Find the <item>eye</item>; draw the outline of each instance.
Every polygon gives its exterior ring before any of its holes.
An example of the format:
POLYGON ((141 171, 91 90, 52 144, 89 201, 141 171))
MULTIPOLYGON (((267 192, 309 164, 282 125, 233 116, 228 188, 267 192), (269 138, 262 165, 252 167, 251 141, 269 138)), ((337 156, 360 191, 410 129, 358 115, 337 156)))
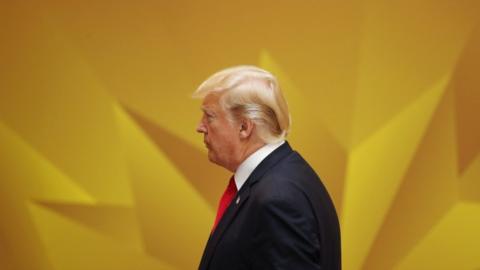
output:
POLYGON ((207 121, 210 122, 214 119, 214 116, 210 114, 206 114, 207 121))
POLYGON ((214 116, 213 114, 209 113, 204 111, 203 116, 203 120, 204 118, 207 122, 211 122, 213 120, 214 116))

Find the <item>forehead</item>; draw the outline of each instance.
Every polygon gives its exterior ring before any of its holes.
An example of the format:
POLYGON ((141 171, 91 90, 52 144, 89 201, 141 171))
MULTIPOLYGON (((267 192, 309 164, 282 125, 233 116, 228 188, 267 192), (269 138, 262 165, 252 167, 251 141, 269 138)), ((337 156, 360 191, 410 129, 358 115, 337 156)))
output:
POLYGON ((214 110, 214 111, 219 109, 219 95, 215 94, 208 94, 204 99, 201 106, 202 110, 206 110, 210 111, 214 110))

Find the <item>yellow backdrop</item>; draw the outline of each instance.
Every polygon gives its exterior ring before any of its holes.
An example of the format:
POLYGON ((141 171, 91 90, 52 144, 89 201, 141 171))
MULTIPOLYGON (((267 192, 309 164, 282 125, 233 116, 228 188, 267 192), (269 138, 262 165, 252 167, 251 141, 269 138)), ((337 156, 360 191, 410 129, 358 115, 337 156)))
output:
POLYGON ((317 170, 333 197, 341 219, 344 270, 420 269, 480 269, 480 2, 475 0, 359 1, 193 1, 79 1, 25 1, 1 1, 0 10, 0 269, 79 269, 195 269, 212 225, 217 202, 230 176, 227 172, 208 163, 201 136, 194 131, 200 117, 199 101, 190 99, 190 93, 211 73, 231 65, 252 64, 268 69, 278 76, 290 106, 293 120, 289 141, 317 170))

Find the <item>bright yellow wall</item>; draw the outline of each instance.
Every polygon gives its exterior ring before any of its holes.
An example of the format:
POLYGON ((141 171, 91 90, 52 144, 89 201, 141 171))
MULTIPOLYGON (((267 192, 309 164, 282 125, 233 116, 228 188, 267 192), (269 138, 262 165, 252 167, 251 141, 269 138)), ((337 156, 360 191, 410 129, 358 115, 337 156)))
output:
POLYGON ((211 227, 218 199, 226 184, 228 173, 208 163, 201 137, 193 131, 200 116, 199 101, 188 98, 196 86, 210 74, 224 67, 241 64, 254 64, 270 70, 278 76, 290 105, 293 123, 289 141, 318 171, 331 193, 341 216, 344 270, 420 269, 480 269, 480 2, 475 0, 359 1, 78 1, 31 1, 1 1, 0 10, 0 269, 195 269, 211 227))

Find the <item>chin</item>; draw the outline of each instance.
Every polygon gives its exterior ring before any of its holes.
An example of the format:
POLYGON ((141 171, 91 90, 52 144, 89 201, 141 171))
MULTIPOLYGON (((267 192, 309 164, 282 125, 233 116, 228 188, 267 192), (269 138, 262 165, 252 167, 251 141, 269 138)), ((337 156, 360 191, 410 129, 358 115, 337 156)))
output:
POLYGON ((210 149, 208 153, 208 158, 210 162, 215 163, 217 164, 215 156, 210 149))
POLYGON ((217 156, 210 152, 209 151, 208 158, 210 162, 222 167, 224 167, 224 166, 217 157, 217 156))

